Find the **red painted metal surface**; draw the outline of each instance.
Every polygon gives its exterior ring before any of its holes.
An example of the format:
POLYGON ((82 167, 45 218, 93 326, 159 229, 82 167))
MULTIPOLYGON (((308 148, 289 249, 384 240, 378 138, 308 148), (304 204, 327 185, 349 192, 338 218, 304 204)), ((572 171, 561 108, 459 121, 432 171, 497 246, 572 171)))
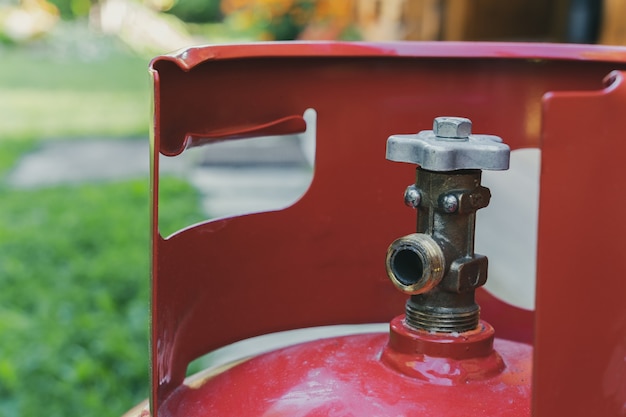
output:
MULTIPOLYGON (((625 356, 626 346, 626 310, 621 302, 626 286, 619 273, 626 219, 619 213, 626 197, 620 191, 626 177, 621 168, 620 116, 626 109, 621 72, 606 89, 602 81, 610 71, 626 69, 626 50, 619 48, 541 45, 407 43, 382 45, 322 43, 318 44, 263 44, 190 49, 177 57, 161 57, 152 63, 155 86, 155 127, 153 147, 153 226, 152 393, 153 410, 159 411, 177 388, 181 391, 187 363, 210 350, 241 339, 275 331, 318 325, 388 321, 403 310, 404 297, 387 280, 383 263, 388 243, 414 229, 414 212, 397 203, 415 168, 385 161, 385 141, 390 134, 414 133, 430 126, 435 115, 460 115, 472 118, 476 133, 488 132, 503 137, 512 148, 542 147, 542 166, 534 364, 533 415, 618 415, 626 410, 625 356), (158 234, 158 155, 176 155, 188 146, 269 132, 288 132, 303 129, 299 118, 307 108, 315 108, 318 115, 315 175, 308 193, 292 207, 281 211, 217 220, 187 229, 165 239, 158 234), (590 210, 592 200, 601 210, 590 210)), ((483 293, 479 295, 484 318, 495 326, 497 336, 530 343, 533 315, 483 293)))
POLYGON ((626 218, 621 208, 626 206, 626 172, 623 161, 626 145, 620 132, 626 110, 626 73, 617 70, 606 79, 607 88, 597 91, 571 91, 550 93, 544 98, 541 192, 541 204, 545 209, 540 210, 539 227, 536 339, 535 367, 536 371, 534 401, 542 416, 555 415, 626 416, 626 281, 623 276, 621 260, 626 250, 626 218), (562 205, 575 192, 595 197, 602 213, 592 214, 587 204, 562 205))
POLYGON ((410 417, 433 416, 530 416, 531 349, 529 345, 503 340, 495 341, 499 363, 487 363, 492 357, 457 360, 447 358, 409 355, 396 352, 386 355, 395 357, 394 365, 410 356, 410 361, 402 366, 420 369, 419 375, 409 377, 386 365, 379 357, 388 340, 388 334, 368 334, 320 340, 298 345, 257 357, 192 387, 184 386, 174 392, 162 408, 163 416, 244 416, 305 417, 350 416, 399 416, 410 417), (478 374, 475 369, 490 369, 490 373, 478 374), (506 370, 497 367, 505 361, 507 365, 506 370))

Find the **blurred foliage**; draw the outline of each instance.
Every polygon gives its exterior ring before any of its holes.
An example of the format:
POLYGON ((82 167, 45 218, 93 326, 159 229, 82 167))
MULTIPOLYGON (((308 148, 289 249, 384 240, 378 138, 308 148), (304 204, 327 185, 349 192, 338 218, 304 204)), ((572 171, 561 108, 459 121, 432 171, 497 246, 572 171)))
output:
POLYGON ((36 149, 36 142, 34 138, 24 137, 17 139, 6 139, 1 141, 0 144, 2 152, 0 152, 0 178, 5 175, 14 164, 19 157, 27 152, 36 149))
POLYGON ((89 22, 102 30, 114 33, 130 45, 141 44, 140 50, 156 50, 151 56, 181 47, 162 46, 198 43, 267 40, 320 39, 356 39, 360 37, 354 23, 355 15, 355 0, 336 1, 332 0, 125 0, 127 4, 104 0, 20 0, 19 6, 10 6, 10 12, 4 13, 0 3, 0 43, 20 43, 47 36, 55 30, 59 16, 65 21, 89 22), (135 23, 135 18, 124 19, 126 15, 139 16, 141 23, 135 23), (211 37, 193 39, 189 36, 190 32, 196 35, 211 37), (28 14, 29 24, 19 23, 28 14))
POLYGON ((47 0, 51 3, 55 5, 58 9, 62 18, 68 20, 87 16, 91 7, 91 0, 47 0))
MULTIPOLYGON (((149 241, 148 180, 93 185, 67 186, 28 190, 0 189, 3 203, 0 219, 0 331, 4 337, 0 349, 0 415, 41 416, 88 416, 119 415, 148 395, 149 241)), ((202 219, 198 194, 186 181, 162 177, 161 188, 165 205, 161 221, 166 230, 185 219, 189 225, 202 219)))
POLYGON ((55 5, 45 0, 12 0, 14 1, 4 2, 0 1, 0 43, 17 43, 39 38, 48 33, 56 24, 59 18, 59 10, 55 5))
POLYGON ((344 33, 348 33, 350 37, 354 37, 354 30, 351 25, 353 17, 354 5, 354 0, 337 1, 329 0, 222 0, 222 11, 226 17, 226 23, 238 30, 250 33, 255 37, 265 40, 289 40, 305 38, 336 39, 344 37, 344 33))
POLYGON ((174 15, 185 22, 192 23, 208 23, 221 21, 223 17, 220 6, 220 0, 176 0, 171 8, 165 12, 174 15))

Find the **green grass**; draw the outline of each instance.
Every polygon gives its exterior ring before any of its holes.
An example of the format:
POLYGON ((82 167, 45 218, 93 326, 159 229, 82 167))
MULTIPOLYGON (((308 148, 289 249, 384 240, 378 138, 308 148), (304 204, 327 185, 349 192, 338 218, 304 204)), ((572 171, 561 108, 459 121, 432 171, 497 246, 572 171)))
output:
POLYGON ((0 91, 0 113, 7 117, 0 128, 0 137, 39 137, 44 138, 102 136, 110 137, 115 136, 129 137, 147 135, 148 106, 149 100, 131 93, 119 92, 91 92, 87 94, 75 91, 65 91, 57 92, 26 89, 0 91), (76 111, 77 103, 83 103, 85 106, 76 111), (28 124, 31 120, 37 123, 28 124))
POLYGON ((111 91, 137 93, 146 93, 149 87, 148 68, 149 60, 132 54, 124 49, 114 49, 99 56, 94 56, 84 60, 75 56, 52 55, 27 47, 4 47, 1 52, 2 62, 2 71, 0 71, 0 85, 5 89, 29 89, 51 91, 80 91, 87 95, 99 91, 111 91))
MULTIPOLYGON (((45 416, 84 416, 119 415, 148 395, 148 363, 149 245, 148 184, 146 179, 107 184, 68 186, 31 190, 11 190, 5 187, 0 192, 3 203, 0 219, 0 329, 3 341, 0 345, 0 415, 45 416)), ((162 182, 163 201, 174 205, 164 207, 161 222, 164 229, 172 231, 182 222, 190 224, 201 220, 198 193, 184 181, 166 177, 162 182)))
MULTIPOLYGON (((113 39, 97 36, 81 30, 74 30, 68 35, 84 38, 80 44, 71 43, 62 47, 52 43, 54 39, 37 44, 20 47, 0 46, 0 140, 28 137, 44 138, 97 136, 122 137, 147 135, 150 118, 150 79, 148 73, 149 60, 129 53, 113 39)), ((64 43, 71 42, 63 38, 64 43)))
MULTIPOLYGON (((113 140, 139 135, 147 137, 150 115, 148 60, 128 53, 116 40, 88 33, 81 25, 64 26, 48 39, 18 48, 0 45, 0 238, 0 416, 118 416, 148 395, 149 215, 148 179, 32 189, 14 189, 5 184, 4 177, 22 154, 37 147, 42 140, 65 138, 109 137, 113 140)), ((160 220, 165 235, 182 226, 203 220, 198 193, 185 180, 161 177, 162 206, 160 220)))
POLYGON ((36 141, 27 137, 24 137, 19 140, 14 139, 0 142, 0 180, 16 162, 20 156, 29 151, 36 149, 37 145, 36 141))

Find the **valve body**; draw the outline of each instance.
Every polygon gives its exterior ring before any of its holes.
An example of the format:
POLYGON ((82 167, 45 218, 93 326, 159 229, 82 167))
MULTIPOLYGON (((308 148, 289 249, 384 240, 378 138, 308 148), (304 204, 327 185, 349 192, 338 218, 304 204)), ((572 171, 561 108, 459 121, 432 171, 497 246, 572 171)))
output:
POLYGON ((479 307, 474 300, 474 290, 486 283, 488 261, 485 256, 474 253, 474 236, 476 211, 487 206, 491 197, 489 189, 481 185, 481 169, 508 169, 509 149, 498 137, 489 135, 471 135, 471 123, 467 118, 436 118, 432 131, 423 131, 415 135, 394 135, 388 139, 387 159, 418 164, 415 183, 409 186, 405 193, 405 202, 410 201, 412 207, 417 209, 417 229, 415 233, 400 238, 393 242, 389 248, 386 261, 388 275, 396 287, 411 296, 406 305, 406 323, 411 328, 435 332, 460 333, 475 329, 479 326, 479 307))

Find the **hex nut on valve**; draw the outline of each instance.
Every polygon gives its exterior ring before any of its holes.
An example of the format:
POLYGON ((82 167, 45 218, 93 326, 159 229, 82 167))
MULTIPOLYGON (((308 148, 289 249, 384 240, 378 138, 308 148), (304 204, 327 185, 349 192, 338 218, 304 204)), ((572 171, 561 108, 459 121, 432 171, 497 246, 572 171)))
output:
POLYGON ((433 131, 436 137, 444 138, 465 139, 469 137, 471 133, 472 123, 470 119, 459 117, 438 117, 434 119, 433 126, 433 131))
POLYGON ((418 188, 413 184, 407 187, 404 194, 404 199, 405 205, 416 209, 419 205, 421 200, 421 195, 418 188))
POLYGON ((447 213, 453 213, 457 211, 458 207, 458 200, 456 196, 452 194, 447 194, 449 195, 444 196, 442 200, 442 204, 443 210, 447 213))

